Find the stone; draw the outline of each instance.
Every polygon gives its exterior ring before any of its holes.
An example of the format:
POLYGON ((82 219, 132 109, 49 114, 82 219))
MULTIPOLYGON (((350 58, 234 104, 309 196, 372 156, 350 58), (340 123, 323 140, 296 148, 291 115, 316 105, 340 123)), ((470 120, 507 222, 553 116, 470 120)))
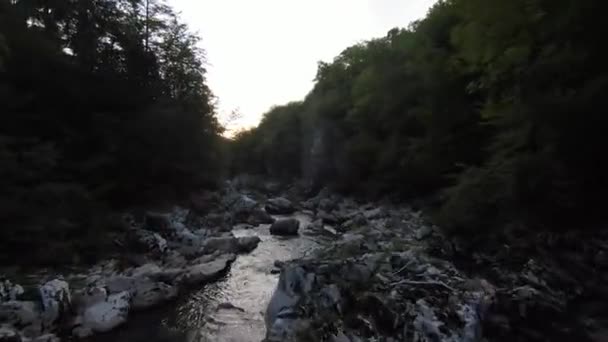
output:
POLYGON ((318 207, 321 210, 328 212, 330 212, 338 208, 337 202, 329 198, 321 198, 323 199, 319 200, 318 207))
POLYGON ((272 224, 270 228, 270 233, 273 235, 281 235, 283 236, 298 235, 298 229, 299 231, 300 222, 296 219, 293 218, 289 219, 285 219, 279 220, 272 224))
POLYGON ((433 233, 433 229, 431 227, 427 226, 423 226, 416 230, 415 236, 416 234, 416 239, 421 240, 422 240, 428 237, 433 233))
POLYGON ((132 270, 131 274, 130 275, 134 277, 151 276, 162 272, 161 268, 156 264, 154 263, 147 263, 132 270))
POLYGON ((323 223, 331 225, 336 225, 340 223, 340 222, 339 218, 335 215, 331 213, 322 210, 317 213, 317 217, 321 219, 323 223))
POLYGON ((385 214, 383 209, 381 208, 374 208, 376 209, 367 210, 363 212, 364 217, 368 220, 372 220, 381 218, 385 217, 385 214))
POLYGON ((0 303, 0 321, 2 322, 11 324, 17 326, 26 326, 38 321, 41 319, 42 312, 37 303, 32 301, 9 301, 0 303))
POLYGON ((154 232, 142 229, 131 229, 127 237, 129 244, 130 249, 134 252, 139 252, 143 253, 150 252, 156 252, 160 254, 164 253, 167 249, 168 245, 166 240, 159 234, 154 232))
POLYGON ((365 226, 368 224, 368 220, 362 213, 358 213, 354 215, 351 218, 344 222, 340 226, 342 230, 349 230, 365 226))
POLYGON ((63 280, 56 279, 46 283, 39 287, 39 291, 42 305, 43 317, 44 322, 47 327, 50 327, 57 323, 60 318, 71 310, 71 296, 69 286, 67 282, 63 280))
POLYGON ((61 342, 61 340, 57 335, 50 333, 49 334, 45 334, 32 339, 30 342, 61 342))
POLYGON ((78 332, 82 334, 88 331, 95 333, 101 333, 110 331, 126 322, 129 313, 131 296, 128 291, 125 291, 107 296, 104 300, 98 302, 84 309, 80 324, 76 327, 78 332))
POLYGON ((142 310, 157 306, 171 300, 175 299, 178 295, 178 288, 161 282, 147 281, 142 279, 136 283, 132 297, 131 308, 134 310, 142 310))
POLYGON ((232 213, 237 214, 249 213, 258 206, 257 202, 248 196, 244 195, 235 192, 230 194, 224 199, 223 203, 225 207, 229 209, 232 213))
POLYGON ((280 341, 288 336, 292 336, 294 332, 299 331, 297 315, 298 310, 297 305, 301 297, 308 294, 312 289, 315 279, 314 274, 308 273, 301 267, 296 266, 285 269, 281 274, 277 285, 268 305, 265 315, 265 322, 270 341, 280 341))
POLYGON ((12 328, 3 326, 4 327, 0 327, 0 342, 20 342, 23 340, 22 339, 18 332, 12 328))
POLYGON ((247 220, 247 224, 248 223, 255 226, 263 224, 271 224, 275 222, 276 220, 267 212, 263 209, 259 208, 254 208, 256 209, 252 210, 247 220))
POLYGON ((176 251, 172 250, 167 253, 163 263, 164 267, 171 268, 180 268, 186 265, 187 261, 185 257, 180 253, 176 251))
POLYGON ((238 247, 238 251, 242 253, 248 253, 256 249, 261 240, 258 236, 247 236, 243 237, 239 237, 237 240, 238 247))
POLYGON ((19 296, 23 295, 24 291, 23 287, 18 284, 13 284, 10 280, 6 279, 0 279, 0 301, 17 300, 19 296))
POLYGON ((215 279, 228 269, 231 264, 237 257, 233 254, 225 254, 218 257, 214 260, 207 263, 192 266, 186 269, 180 280, 186 285, 192 286, 193 285, 202 285, 214 279, 215 279))
POLYGON ((236 253, 239 251, 239 247, 238 240, 233 236, 229 236, 225 237, 211 237, 204 240, 203 245, 203 251, 207 254, 212 253, 217 251, 227 253, 236 253))
POLYGON ((295 207, 293 206, 292 202, 285 198, 280 197, 269 199, 266 203, 265 208, 267 213, 275 215, 286 215, 291 214, 296 211, 295 207))

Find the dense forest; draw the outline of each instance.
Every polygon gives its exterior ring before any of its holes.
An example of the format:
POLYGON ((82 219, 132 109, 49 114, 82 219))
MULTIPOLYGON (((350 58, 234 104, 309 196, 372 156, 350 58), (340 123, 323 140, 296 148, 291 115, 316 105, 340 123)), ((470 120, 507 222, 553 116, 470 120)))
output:
POLYGON ((0 247, 7 262, 14 262, 11 251, 31 250, 31 259, 58 263, 67 262, 60 257, 91 258, 111 243, 111 239, 98 239, 115 224, 108 217, 108 212, 134 204, 169 199, 198 186, 209 186, 215 183, 221 170, 219 148, 221 128, 215 116, 214 98, 205 81, 204 53, 197 45, 199 38, 189 31, 172 9, 159 0, 66 0, 52 1, 30 0, 0 0, 0 200, 0 247))
POLYGON ((233 171, 263 174, 289 179, 304 177, 319 186, 331 185, 340 190, 375 196, 395 195, 402 199, 425 198, 439 223, 455 232, 473 232, 478 236, 511 225, 557 230, 591 227, 601 219, 606 209, 605 195, 608 188, 608 156, 602 151, 607 145, 608 118, 605 113, 608 85, 607 55, 600 42, 607 32, 602 16, 606 9, 605 2, 592 0, 444 0, 437 3, 425 18, 402 29, 392 29, 386 36, 348 47, 330 63, 319 62, 314 88, 303 101, 276 107, 266 113, 259 127, 238 133, 233 146, 233 171))
POLYGON ((605 194, 608 190, 607 118, 608 56, 601 43, 608 30, 602 19, 607 4, 594 0, 440 0, 422 20, 389 31, 386 36, 348 47, 330 63, 320 61, 314 87, 304 100, 272 108, 256 128, 239 132, 230 143, 220 136, 223 130, 216 117, 215 99, 205 80, 205 55, 198 45, 199 39, 162 0, 0 0, 0 236, 1 262, 14 262, 12 251, 30 250, 31 261, 76 262, 92 259, 113 243, 105 236, 118 225, 110 214, 135 205, 175 200, 196 189, 216 186, 226 174, 250 173, 290 181, 304 178, 316 189, 326 186, 363 196, 423 199, 439 224, 455 232, 474 232, 477 237, 512 224, 555 230, 596 226, 606 209, 605 194))

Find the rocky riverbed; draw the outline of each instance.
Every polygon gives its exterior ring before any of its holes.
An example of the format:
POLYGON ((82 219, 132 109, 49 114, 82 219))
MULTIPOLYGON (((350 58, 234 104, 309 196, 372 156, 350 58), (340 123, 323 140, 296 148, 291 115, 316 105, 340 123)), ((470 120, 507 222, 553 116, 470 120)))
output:
POLYGON ((290 193, 283 197, 276 191, 256 191, 229 187, 221 193, 203 193, 193 196, 189 205, 162 212, 131 213, 124 216, 126 234, 118 243, 125 248, 125 254, 84 270, 50 271, 29 275, 9 274, 0 281, 0 341, 57 341, 70 338, 117 342, 128 341, 353 341, 552 341, 563 338, 603 342, 605 310, 588 298, 590 294, 605 299, 605 292, 598 285, 605 276, 606 245, 599 240, 587 254, 592 254, 593 260, 571 261, 583 274, 570 271, 572 265, 559 265, 538 253, 522 253, 516 245, 498 245, 499 252, 470 255, 465 242, 446 237, 442 231, 428 222, 422 213, 405 205, 366 203, 322 191, 306 201, 290 193), (584 273, 593 278, 583 282, 584 273))

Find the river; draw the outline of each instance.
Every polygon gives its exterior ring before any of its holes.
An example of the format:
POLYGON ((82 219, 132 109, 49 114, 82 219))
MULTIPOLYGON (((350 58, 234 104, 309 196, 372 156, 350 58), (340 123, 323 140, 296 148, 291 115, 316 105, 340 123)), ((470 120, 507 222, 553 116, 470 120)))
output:
MULTIPOLYGON (((253 252, 239 256, 227 274, 217 281, 183 295, 173 304, 133 315, 125 326, 110 333, 96 336, 90 341, 99 342, 150 342, 171 341, 204 342, 208 341, 229 342, 259 342, 265 338, 264 312, 278 280, 278 274, 273 274, 275 260, 285 261, 306 256, 320 246, 320 239, 306 229, 310 222, 310 216, 298 213, 293 216, 301 222, 300 236, 296 237, 281 237, 270 235, 268 225, 261 225, 252 229, 247 229, 242 226, 236 226, 233 232, 235 236, 244 236, 257 235, 262 240, 253 252)), ((286 218, 286 216, 276 216, 276 218, 286 218)))

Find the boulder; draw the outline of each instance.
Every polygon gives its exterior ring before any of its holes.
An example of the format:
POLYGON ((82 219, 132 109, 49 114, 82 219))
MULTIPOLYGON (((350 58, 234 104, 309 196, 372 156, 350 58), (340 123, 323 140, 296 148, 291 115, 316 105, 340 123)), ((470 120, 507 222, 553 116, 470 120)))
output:
POLYGON ((416 235, 416 239, 421 240, 426 238, 432 234, 433 233, 433 229, 431 227, 427 226, 423 226, 416 230, 415 237, 416 235))
POLYGON ((203 252, 202 250, 205 237, 195 234, 188 229, 184 229, 177 232, 174 240, 169 243, 170 247, 175 249, 186 258, 192 258, 200 256, 203 252))
POLYGON ((150 231, 142 229, 131 229, 128 235, 129 247, 134 252, 139 252, 144 253, 149 252, 153 252, 161 254, 166 252, 168 246, 167 242, 160 234, 150 231))
POLYGON ((252 210, 247 220, 247 224, 248 223, 255 226, 263 224, 271 224, 275 222, 276 220, 267 212, 263 209, 259 208, 255 208, 257 209, 252 210))
POLYGON ((329 198, 322 198, 318 203, 318 209, 325 211, 330 212, 334 210, 338 207, 337 202, 329 198))
POLYGON ((126 322, 130 308, 130 302, 131 296, 128 290, 110 295, 103 299, 85 308, 81 317, 77 320, 78 324, 73 333, 80 337, 86 336, 91 333, 101 333, 110 331, 126 322))
POLYGON ((159 273, 163 271, 162 270, 157 264, 151 263, 147 263, 132 270, 130 274, 131 276, 136 277, 151 276, 159 273))
POLYGON ((271 235, 281 235, 285 236, 294 235, 298 235, 299 225, 300 227, 300 223, 297 219, 292 218, 288 219, 285 219, 277 221, 271 225, 270 230, 271 235))
POLYGON ((354 215, 349 219, 341 224, 341 229, 345 231, 348 230, 365 226, 368 224, 368 219, 363 215, 365 214, 358 213, 354 215))
POLYGON ((239 252, 244 253, 248 253, 254 250, 258 245, 261 240, 258 236, 247 236, 245 237, 239 237, 237 240, 238 248, 239 252))
POLYGON ((192 286, 193 285, 202 285, 216 278, 229 268, 230 264, 237 258, 234 254, 224 254, 209 262, 192 266, 186 269, 180 280, 186 285, 192 286))
POLYGON ((14 284, 9 280, 0 278, 0 301, 17 300, 19 296, 20 296, 25 292, 22 286, 18 284, 14 284))
POLYGON ((39 290, 42 306, 44 322, 46 327, 50 327, 56 323, 60 318, 71 310, 71 296, 69 286, 67 282, 63 280, 56 279, 46 283, 39 287, 39 290))
POLYGON ((171 300, 175 299, 178 295, 178 288, 161 282, 157 282, 146 279, 139 279, 135 284, 134 292, 132 295, 131 309, 136 310, 142 310, 157 306, 171 300))
POLYGON ((211 237, 204 240, 203 245, 203 250, 205 254, 209 254, 217 251, 227 253, 237 253, 239 249, 238 240, 233 236, 226 236, 224 237, 211 237))
POLYGON ((27 326, 40 321, 42 313, 37 303, 32 301, 9 301, 0 303, 0 321, 6 323, 16 326, 27 326))
POLYGON ((321 219, 325 224, 336 225, 340 223, 340 219, 335 215, 331 213, 321 210, 317 213, 317 217, 321 219))
POLYGON ((223 202, 224 206, 228 209, 234 214, 239 214, 248 213, 258 206, 258 203, 253 199, 248 196, 234 192, 226 196, 223 202))
POLYGON ((296 210, 292 203, 287 198, 280 197, 269 199, 266 203, 265 208, 267 213, 275 215, 286 215, 291 214, 296 211, 296 210))
POLYGON ((271 341, 278 341, 289 340, 292 336, 296 336, 301 330, 299 324, 301 321, 297 319, 298 307, 298 300, 310 292, 313 286, 315 279, 314 273, 307 273, 303 268, 295 266, 285 269, 281 274, 276 288, 271 298, 265 313, 265 322, 267 333, 267 339, 271 341))

